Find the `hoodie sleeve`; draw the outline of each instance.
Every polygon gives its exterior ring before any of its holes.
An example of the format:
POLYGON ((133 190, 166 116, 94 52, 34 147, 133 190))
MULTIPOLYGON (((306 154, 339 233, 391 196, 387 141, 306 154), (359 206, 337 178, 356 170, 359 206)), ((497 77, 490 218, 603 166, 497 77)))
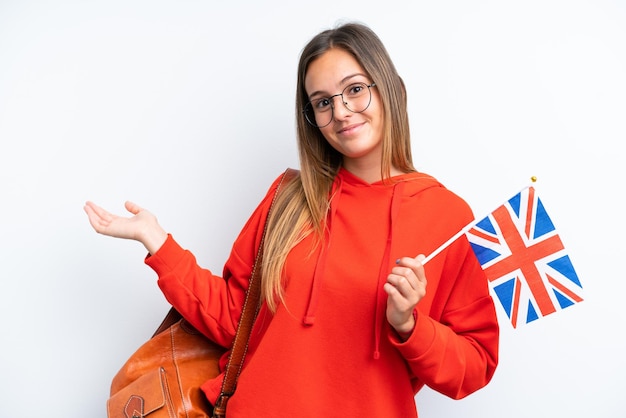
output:
POLYGON ((255 257, 262 235, 264 225, 274 192, 280 179, 276 179, 263 200, 258 206, 246 223, 232 247, 231 253, 224 267, 221 277, 206 269, 199 266, 193 253, 181 247, 169 234, 165 243, 155 254, 146 256, 145 263, 158 274, 158 284, 167 300, 198 330, 217 343, 226 347, 231 344, 241 313, 255 257))
POLYGON ((454 399, 460 399, 483 387, 491 380, 498 362, 498 352, 499 330, 494 305, 488 289, 488 282, 467 240, 463 237, 450 246, 446 253, 443 261, 426 266, 427 277, 436 273, 440 274, 439 283, 435 291, 436 295, 429 312, 421 312, 419 304, 416 314, 416 325, 410 337, 401 343, 395 335, 390 334, 391 341, 406 359, 415 378, 416 390, 424 384, 441 393, 454 399))

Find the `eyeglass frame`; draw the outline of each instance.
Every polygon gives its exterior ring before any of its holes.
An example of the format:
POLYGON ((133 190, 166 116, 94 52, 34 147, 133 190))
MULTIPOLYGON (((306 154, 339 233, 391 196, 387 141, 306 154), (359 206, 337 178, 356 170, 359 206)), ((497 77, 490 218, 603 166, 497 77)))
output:
MULTIPOLYGON (((334 117, 335 102, 333 99, 336 97, 341 96, 341 101, 344 107, 349 111, 353 113, 361 113, 368 109, 371 104, 371 88, 376 87, 376 83, 374 82, 367 84, 364 82, 359 82, 355 83, 352 83, 344 88, 341 93, 336 94, 328 97, 323 97, 319 100, 329 100, 331 108, 331 116, 327 124, 320 126, 311 122, 307 115, 307 107, 312 104, 312 100, 306 103, 302 110, 304 116, 306 121, 312 126, 320 129, 326 127, 333 121, 334 117), (361 84, 368 88, 368 91, 370 95, 370 99, 367 106, 362 110, 358 112, 353 111, 349 108, 344 100, 343 95, 346 89, 356 84, 361 84)), ((312 106, 314 114, 316 112, 312 106)))

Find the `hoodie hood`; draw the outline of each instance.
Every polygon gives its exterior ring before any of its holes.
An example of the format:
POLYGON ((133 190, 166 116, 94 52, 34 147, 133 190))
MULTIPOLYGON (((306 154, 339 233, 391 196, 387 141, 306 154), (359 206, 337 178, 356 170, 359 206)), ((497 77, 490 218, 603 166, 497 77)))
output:
POLYGON ((410 198, 430 188, 441 187, 440 183, 431 176, 420 173, 409 173, 393 177, 385 182, 381 181, 369 184, 341 167, 336 177, 330 195, 330 205, 324 239, 313 277, 308 304, 303 321, 304 325, 313 326, 320 297, 320 290, 327 273, 327 264, 330 252, 340 250, 333 246, 335 231, 333 227, 338 212, 343 213, 339 216, 347 216, 342 211, 342 197, 352 209, 358 201, 358 212, 354 212, 354 217, 359 217, 362 211, 367 212, 371 203, 383 209, 371 213, 372 219, 363 218, 367 225, 375 226, 378 233, 372 239, 384 241, 382 247, 378 246, 375 252, 376 260, 368 260, 377 263, 377 270, 373 274, 377 275, 375 293, 375 300, 373 356, 377 360, 380 356, 380 341, 384 326, 387 297, 383 287, 392 266, 392 257, 398 257, 391 254, 394 235, 398 229, 398 215, 405 199, 410 198))

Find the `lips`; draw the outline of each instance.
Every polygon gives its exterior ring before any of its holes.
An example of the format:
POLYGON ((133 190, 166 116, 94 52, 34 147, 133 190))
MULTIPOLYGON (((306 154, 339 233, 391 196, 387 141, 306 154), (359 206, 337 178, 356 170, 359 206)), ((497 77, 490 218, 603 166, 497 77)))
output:
POLYGON ((337 131, 337 134, 343 135, 352 133, 362 126, 365 123, 358 123, 356 124, 352 124, 344 127, 337 131))

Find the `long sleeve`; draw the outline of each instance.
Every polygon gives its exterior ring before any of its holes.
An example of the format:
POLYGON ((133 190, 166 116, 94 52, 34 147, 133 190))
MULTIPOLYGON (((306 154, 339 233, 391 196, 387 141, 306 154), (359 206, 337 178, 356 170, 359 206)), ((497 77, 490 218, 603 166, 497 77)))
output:
POLYGON ((462 238, 451 246, 445 255, 445 262, 434 263, 433 269, 427 264, 427 277, 439 274, 438 285, 429 311, 425 312, 418 307, 415 329, 407 341, 402 343, 390 333, 389 338, 405 358, 416 379, 417 390, 424 384, 441 393, 455 399, 460 399, 483 387, 491 380, 498 362, 498 341, 499 331, 493 301, 489 294, 487 280, 466 239, 462 238))
POLYGON ((241 313, 257 249, 260 243, 263 227, 273 195, 278 183, 278 179, 272 185, 265 197, 250 217, 233 245, 230 255, 226 263, 221 277, 198 265, 196 258, 191 252, 182 248, 170 234, 165 243, 155 254, 147 256, 144 262, 158 274, 158 284, 167 299, 194 327, 217 343, 227 347, 231 344, 241 313))

